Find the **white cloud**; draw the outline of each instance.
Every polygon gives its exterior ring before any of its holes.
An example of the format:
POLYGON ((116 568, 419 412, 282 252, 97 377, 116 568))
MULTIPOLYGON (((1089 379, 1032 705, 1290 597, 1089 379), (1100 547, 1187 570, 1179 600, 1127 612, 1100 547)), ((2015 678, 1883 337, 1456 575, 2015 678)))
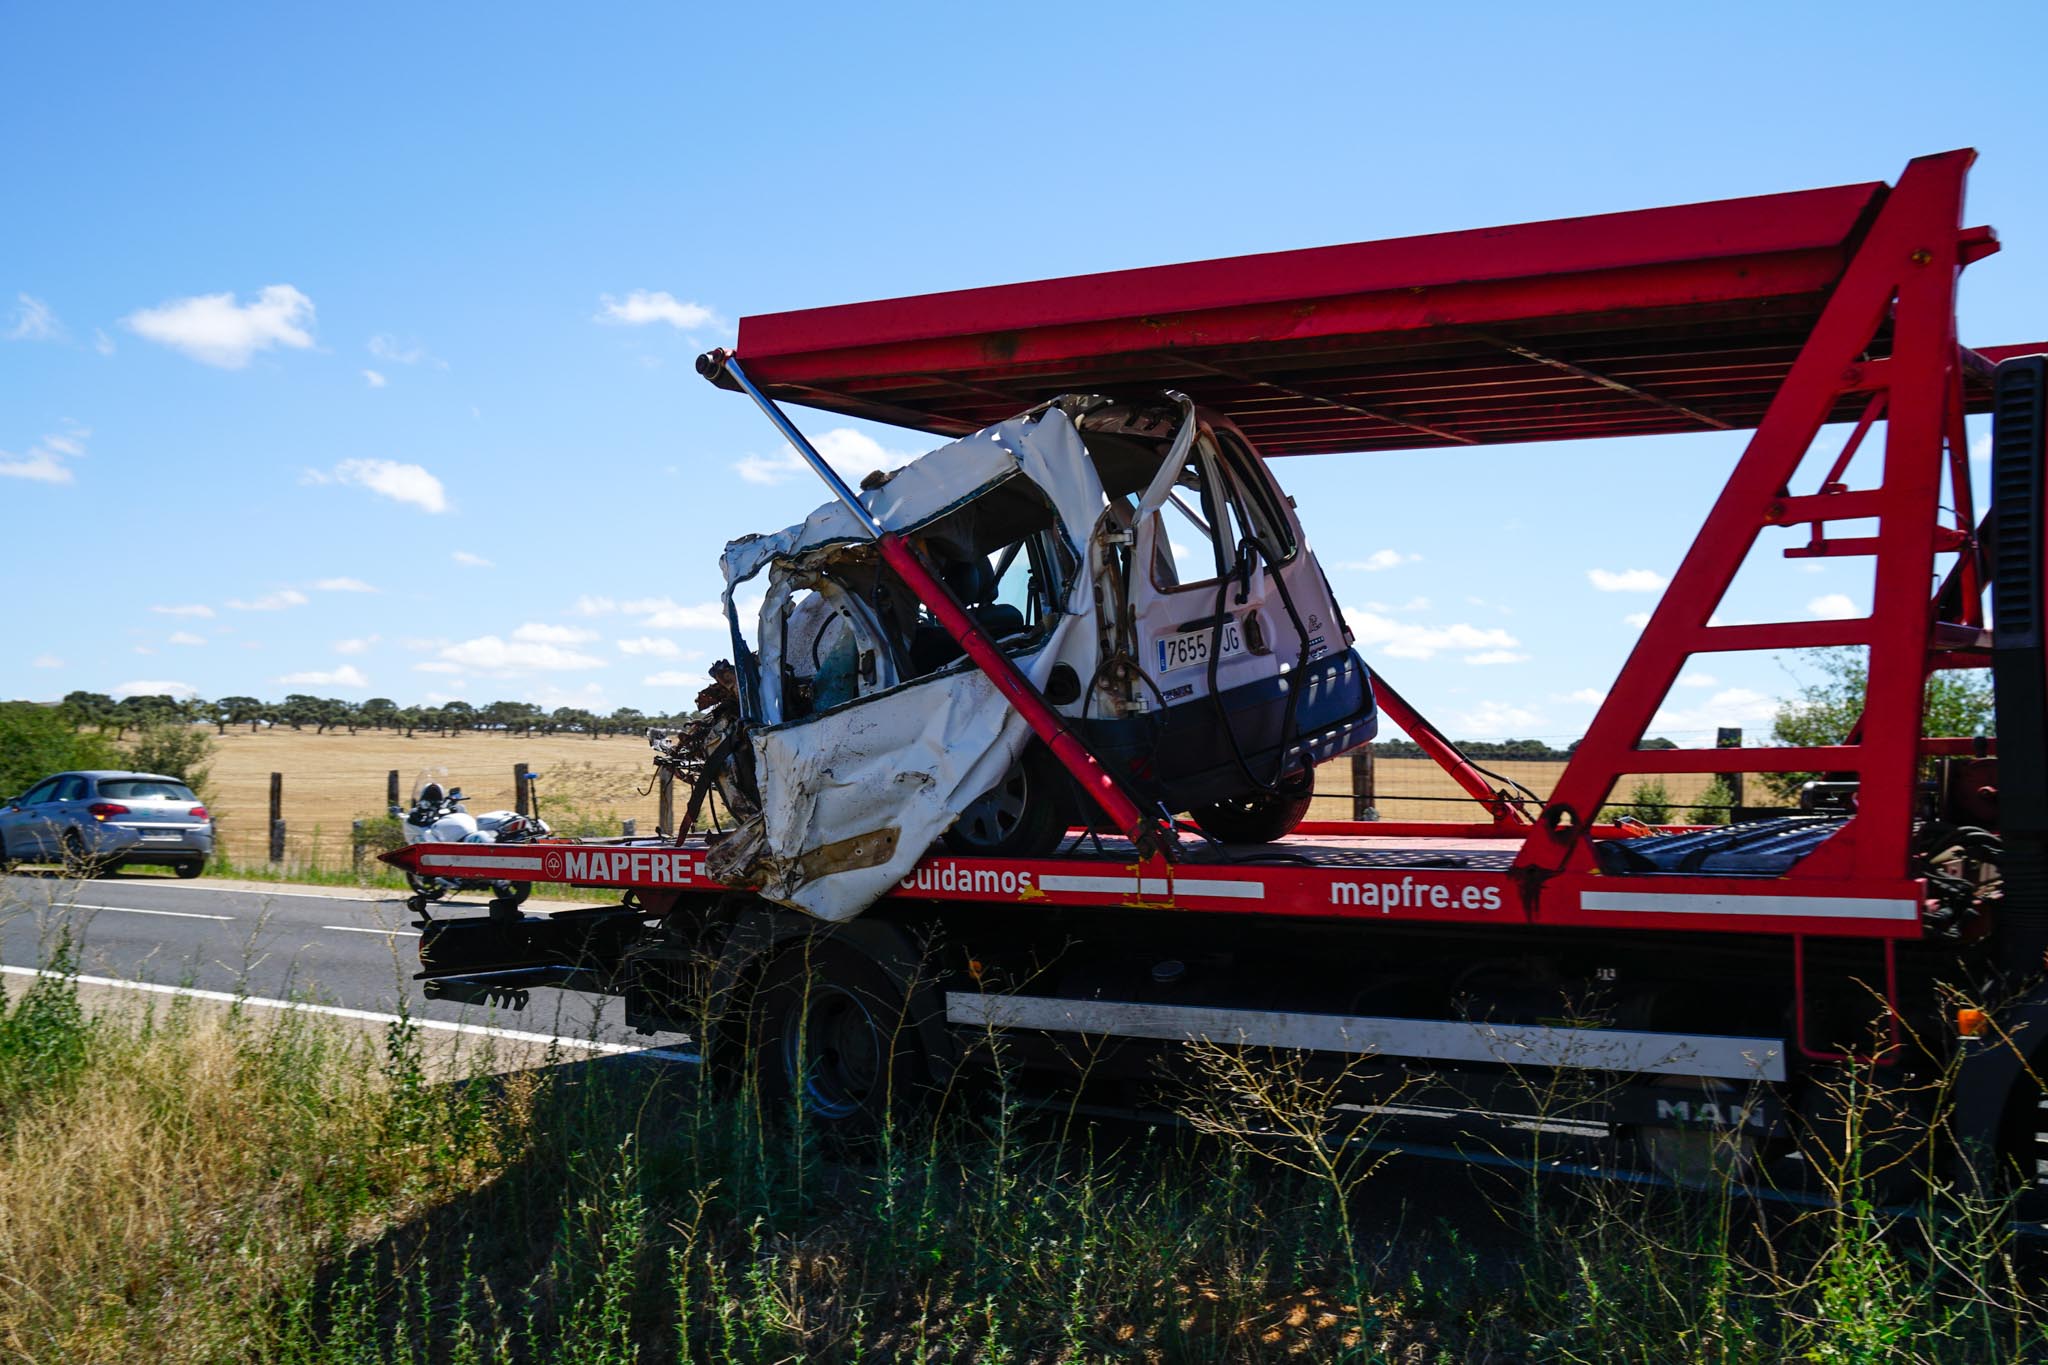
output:
POLYGON ((271 285, 261 290, 255 300, 246 305, 238 305, 232 292, 175 299, 153 309, 138 310, 122 322, 138 335, 177 350, 200 362, 223 368, 244 368, 255 353, 279 346, 295 349, 311 348, 314 341, 307 328, 313 322, 315 307, 308 297, 291 285, 271 285))
POLYGON ((679 657, 681 650, 672 640, 662 637, 643 637, 619 639, 616 643, 620 651, 629 655, 669 658, 679 657))
POLYGON ((664 670, 647 676, 642 679, 643 685, 653 687, 673 687, 702 689, 709 681, 707 676, 684 670, 664 670))
POLYGON ((343 576, 317 580, 313 585, 316 590, 330 592, 365 593, 374 593, 380 590, 359 579, 343 576))
POLYGON ((379 641, 380 636, 373 634, 366 637, 350 638, 337 641, 332 645, 336 652, 345 655, 358 655, 366 652, 379 641))
POLYGON ((598 638, 597 632, 585 628, 531 623, 526 623, 514 630, 511 636, 516 640, 535 643, 569 645, 589 642, 598 638))
POLYGON ((109 357, 115 354, 116 348, 114 341, 105 331, 96 328, 94 348, 102 357, 109 357))
POLYGON ((1532 656, 1509 649, 1495 649, 1466 656, 1465 662, 1469 664, 1482 665, 1509 664, 1527 661, 1532 656))
POLYGON ((572 609, 578 615, 591 616, 612 614, 618 610, 618 603, 614 599, 602 596, 582 595, 577 600, 572 609))
POLYGON ((1380 614, 1352 609, 1346 613, 1360 649, 1369 658, 1375 655, 1411 659, 1427 659, 1446 651, 1464 653, 1475 658, 1481 654, 1517 650, 1520 641, 1500 628, 1478 628, 1465 623, 1436 626, 1394 620, 1380 614))
POLYGON ((377 371, 365 368, 361 372, 368 386, 372 388, 384 388, 388 382, 387 378, 377 371))
POLYGON ((1651 735, 1664 734, 1687 747, 1712 747, 1717 727, 1758 725, 1774 721, 1779 704, 1776 700, 1750 689, 1737 687, 1718 692, 1696 707, 1674 708, 1667 706, 1658 710, 1650 724, 1651 735))
POLYGON ((1518 733, 1527 734, 1543 723, 1542 715, 1513 704, 1494 701, 1484 701, 1472 710, 1455 716, 1452 723, 1459 738, 1502 737, 1518 733))
MULTIPOLYGON (((692 605, 675 603, 672 599, 664 597, 632 600, 619 603, 617 608, 626 614, 643 617, 639 624, 650 630, 707 629, 723 628, 726 624, 723 605, 717 600, 692 605)), ((741 612, 743 618, 747 613, 743 605, 741 612)))
POLYGON ((1694 671, 1681 675, 1676 681, 1675 686, 1690 688, 1711 688, 1718 685, 1718 681, 1713 675, 1702 672, 1694 671))
POLYGON ((348 689, 366 689, 369 685, 368 679, 354 665, 346 665, 333 670, 310 670, 286 674, 274 679, 277 683, 286 685, 338 687, 348 689))
POLYGON ((604 667, 604 659, 553 644, 520 640, 507 641, 493 634, 445 647, 440 653, 443 660, 477 672, 504 675, 532 672, 575 671, 604 667))
POLYGON ((208 643, 205 638, 194 633, 183 631, 179 631, 171 634, 167 639, 167 644, 182 646, 202 646, 208 643))
POLYGON ((154 655, 157 651, 153 648, 146 645, 137 645, 133 647, 133 652, 139 655, 154 655))
POLYGON ((1859 616, 1861 612, 1853 600, 1843 593, 1831 593, 1814 598, 1806 606, 1812 616, 1825 619, 1847 619, 1859 616))
POLYGON ((1389 548, 1373 552, 1363 560, 1336 563, 1333 567, 1342 570, 1376 572, 1394 568, 1406 563, 1419 562, 1422 557, 1416 553, 1405 553, 1389 548))
POLYGON ((32 445, 24 456, 0 449, 0 477, 19 478, 54 484, 68 484, 74 481, 73 471, 67 461, 85 455, 83 441, 91 434, 89 430, 73 425, 62 433, 48 434, 32 445))
POLYGON ((231 609, 249 611, 275 611, 306 605, 309 600, 304 594, 292 589, 282 589, 251 600, 230 599, 226 605, 231 609))
POLYGON ((602 309, 592 320, 610 324, 635 325, 666 323, 681 330, 690 330, 718 324, 719 320, 712 310, 694 302, 680 301, 666 291, 633 290, 622 301, 609 294, 601 296, 602 309))
POLYGON ((4 334, 6 341, 56 341, 64 338, 65 330, 47 304, 22 291, 17 295, 18 305, 12 324, 4 334))
POLYGON ((1366 602, 1367 609, 1377 613, 1423 611, 1431 609, 1432 605, 1431 599, 1425 596, 1416 596, 1403 603, 1391 604, 1375 601, 1366 602))
POLYGON ((1604 702, 1607 694, 1604 689, 1588 688, 1582 688, 1569 693, 1566 698, 1567 700, 1597 707, 1604 702))
POLYGON ((495 568, 494 562, 482 556, 466 551, 459 550, 451 552, 451 559, 459 565, 472 568, 495 568))
MULTIPOLYGON (((898 451, 885 448, 877 440, 852 428, 843 427, 829 429, 812 437, 812 443, 841 477, 856 486, 869 474, 879 470, 896 468, 915 459, 920 452, 898 451)), ((745 481, 764 485, 779 484, 795 476, 809 473, 809 467, 793 447, 785 445, 773 456, 748 454, 732 466, 745 481)))
POLYGON ((419 672, 450 675, 459 673, 463 671, 459 665, 453 663, 436 661, 426 661, 413 665, 414 670, 419 672))
POLYGON ((1650 612, 1636 612, 1627 614, 1621 618, 1624 623, 1638 630, 1645 628, 1650 620, 1650 612))
POLYGON ((1971 442, 1969 450, 1970 459, 1974 462, 1989 465, 1992 452, 1992 435, 1987 431, 1971 442))
POLYGON ((53 655, 47 654, 39 654, 31 662, 31 666, 40 669, 54 669, 63 667, 63 660, 53 655))
POLYGON ((337 484, 363 487, 379 495, 438 514, 446 511, 448 506, 444 487, 440 480, 420 465, 383 459, 349 459, 339 463, 330 471, 307 470, 301 477, 301 483, 314 485, 337 484))
POLYGON ((1630 569, 1616 572, 1603 569, 1588 570, 1588 579, 1595 588, 1604 592, 1630 592, 1653 593, 1660 592, 1669 584, 1666 578, 1648 569, 1630 569))
POLYGON ((139 680, 121 683, 111 692, 116 699, 131 696, 151 696, 166 695, 181 699, 189 699, 197 696, 197 689, 188 683, 166 680, 139 680))
POLYGON ((210 618, 216 616, 213 607, 201 604, 186 604, 184 605, 157 605, 150 607, 150 611, 157 614, 179 617, 210 618))
POLYGON ((397 338, 388 334, 380 334, 370 338, 366 345, 368 352, 375 358, 392 364, 405 365, 427 364, 446 370, 447 363, 426 352, 423 346, 415 341, 400 342, 397 338))

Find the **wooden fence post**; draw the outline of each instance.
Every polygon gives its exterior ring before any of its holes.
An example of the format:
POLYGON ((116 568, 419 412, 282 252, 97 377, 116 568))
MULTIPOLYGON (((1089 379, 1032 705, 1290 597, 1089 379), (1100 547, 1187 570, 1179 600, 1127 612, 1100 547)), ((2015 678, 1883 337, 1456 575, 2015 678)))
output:
POLYGON ((364 850, 364 820, 353 820, 351 827, 351 869, 353 874, 361 875, 364 850))
POLYGON ((1379 817, 1375 804, 1375 777, 1373 752, 1370 743, 1352 754, 1352 820, 1361 822, 1376 821, 1379 817))
MULTIPOLYGON (((1732 824, 1739 818, 1739 810, 1745 804, 1744 785, 1745 774, 1738 772, 1722 774, 1731 793, 1729 819, 1732 824)), ((1718 727, 1716 748, 1742 748, 1744 741, 1744 733, 1741 727, 1718 727)))
POLYGON ((274 772, 270 774, 269 799, 269 862, 282 863, 285 856, 286 827, 282 814, 282 773, 274 772))
POLYGON ((661 837, 673 837, 676 832, 674 828, 675 819, 673 781, 673 772, 664 766, 658 773, 658 799, 657 832, 661 837))
POLYGON ((513 774, 515 793, 515 812, 522 816, 529 815, 529 780, 530 764, 523 762, 514 763, 513 774))
POLYGON ((398 770, 389 770, 387 774, 387 809, 400 806, 400 774, 398 770))

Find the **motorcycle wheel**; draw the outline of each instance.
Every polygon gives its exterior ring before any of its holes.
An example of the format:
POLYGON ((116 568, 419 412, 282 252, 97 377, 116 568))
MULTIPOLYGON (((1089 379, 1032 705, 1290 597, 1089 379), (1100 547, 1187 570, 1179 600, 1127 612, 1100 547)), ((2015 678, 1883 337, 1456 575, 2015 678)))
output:
POLYGON ((407 884, 416 895, 426 901, 438 901, 447 894, 447 887, 439 879, 408 871, 405 875, 407 884))

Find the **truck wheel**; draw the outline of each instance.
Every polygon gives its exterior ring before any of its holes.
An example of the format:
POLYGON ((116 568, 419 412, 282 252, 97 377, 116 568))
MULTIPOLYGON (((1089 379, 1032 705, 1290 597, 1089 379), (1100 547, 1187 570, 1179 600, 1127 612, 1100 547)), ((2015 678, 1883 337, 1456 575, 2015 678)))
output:
POLYGON ((1285 837, 1306 817, 1314 796, 1314 777, 1312 771, 1300 775, 1297 786, 1291 785, 1276 793, 1262 792, 1194 808, 1190 812, 1203 831, 1227 843, 1267 843, 1285 837))
POLYGON ((965 808, 943 838, 948 848, 957 853, 983 857, 1038 857, 1056 850, 1067 829, 1069 805, 1067 775, 1047 749, 1033 741, 1001 781, 965 808))
POLYGON ((759 1023, 755 1059, 764 1109, 770 1112, 794 1110, 815 1127, 836 1137, 856 1140, 878 1134, 893 1111, 916 1096, 928 1072, 906 1017, 905 995, 888 973, 863 953, 826 937, 795 945, 778 955, 764 974, 756 998, 759 1023))

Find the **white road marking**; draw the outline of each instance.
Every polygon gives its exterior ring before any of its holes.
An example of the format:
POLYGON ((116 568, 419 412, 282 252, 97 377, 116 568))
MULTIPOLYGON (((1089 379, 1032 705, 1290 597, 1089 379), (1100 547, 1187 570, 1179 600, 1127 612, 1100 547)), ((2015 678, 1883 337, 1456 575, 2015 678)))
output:
POLYGON ((232 921, 234 916, 224 915, 149 909, 115 905, 52 901, 48 904, 50 909, 71 909, 118 912, 219 921, 232 921))
MULTIPOLYGON (((409 1022, 423 1029, 577 1048, 599 1053, 696 1064, 702 1061, 697 1054, 486 1026, 435 1019, 243 995, 234 993, 78 974, 69 978, 78 984, 178 996, 252 1007, 269 1008, 377 1023, 409 1022)), ((0 974, 66 980, 66 973, 0 964, 0 974)))
POLYGON ((385 929, 369 927, 355 926, 321 925, 322 929, 343 932, 352 932, 368 934, 378 934, 388 936, 401 936, 420 937, 422 932, 400 929, 385 929))

